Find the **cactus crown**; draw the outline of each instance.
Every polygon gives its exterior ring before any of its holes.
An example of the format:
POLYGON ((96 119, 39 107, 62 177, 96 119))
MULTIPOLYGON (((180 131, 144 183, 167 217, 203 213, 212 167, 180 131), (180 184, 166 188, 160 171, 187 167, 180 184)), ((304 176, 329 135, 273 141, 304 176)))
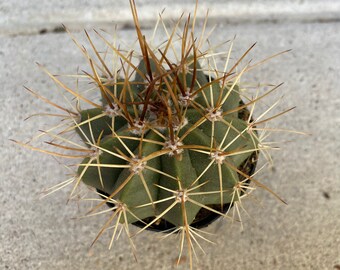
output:
MULTIPOLYGON (((101 101, 97 102, 69 88, 57 78, 44 69, 58 85, 76 97, 78 110, 74 111, 48 101, 48 103, 66 112, 72 125, 58 134, 45 133, 53 138, 49 144, 59 149, 78 151, 80 155, 65 155, 51 151, 47 153, 59 156, 84 158, 78 165, 77 174, 73 179, 56 186, 55 190, 70 183, 74 183, 73 194, 78 186, 82 182, 96 190, 102 198, 101 202, 91 210, 92 214, 107 202, 111 208, 109 220, 103 227, 98 236, 109 227, 115 217, 117 221, 116 226, 122 225, 131 237, 127 224, 134 223, 143 227, 140 232, 148 228, 156 228, 160 224, 174 232, 182 232, 181 249, 185 238, 188 242, 191 265, 193 243, 197 243, 196 238, 201 217, 208 212, 228 218, 230 209, 239 207, 242 198, 246 196, 258 186, 270 190, 255 179, 248 168, 255 165, 258 152, 266 149, 262 137, 258 135, 259 125, 276 117, 262 119, 271 107, 254 121, 253 109, 256 102, 279 86, 273 88, 262 96, 251 98, 246 96, 240 86, 240 77, 248 70, 257 65, 248 65, 240 71, 236 71, 238 66, 253 46, 230 68, 226 63, 224 71, 219 71, 215 64, 215 54, 212 49, 202 50, 204 32, 199 39, 195 37, 194 29, 195 21, 188 18, 181 33, 177 33, 179 21, 166 40, 161 46, 152 47, 141 31, 134 2, 130 0, 141 54, 136 56, 136 51, 122 51, 98 33, 116 59, 116 68, 110 71, 102 56, 93 44, 90 36, 86 33, 97 59, 92 56, 74 40, 88 60, 93 74, 85 73, 100 94, 101 101), (85 146, 73 142, 62 135, 75 131, 79 134, 85 146), (173 49, 175 42, 180 45, 180 50, 173 49), (81 109, 81 103, 87 104, 86 109, 81 109)), ((226 53, 228 61, 231 49, 226 53)))

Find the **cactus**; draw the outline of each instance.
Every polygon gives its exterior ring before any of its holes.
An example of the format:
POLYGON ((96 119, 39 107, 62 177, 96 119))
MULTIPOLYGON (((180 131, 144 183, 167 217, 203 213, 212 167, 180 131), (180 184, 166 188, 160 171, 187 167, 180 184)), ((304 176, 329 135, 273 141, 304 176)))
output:
MULTIPOLYGON (((191 225, 201 208, 211 209, 209 205, 220 204, 223 210, 223 205, 233 201, 233 188, 240 180, 236 169, 257 150, 258 140, 256 133, 248 132, 248 125, 246 121, 237 117, 233 112, 240 107, 240 97, 236 83, 221 83, 219 79, 212 78, 204 74, 196 56, 183 59, 183 67, 170 65, 170 69, 165 69, 157 58, 142 59, 137 67, 142 76, 137 73, 131 82, 127 77, 109 85, 99 82, 102 93, 102 107, 89 109, 80 111, 81 118, 77 125, 77 130, 86 144, 94 149, 94 153, 84 159, 79 166, 78 173, 85 184, 93 187, 124 205, 128 210, 127 219, 130 223, 153 217, 155 221, 149 222, 148 227, 161 218, 176 226, 191 225), (147 73, 148 63, 153 63, 147 73)), ((189 55, 196 53, 189 50, 189 55)))
MULTIPOLYGON (((105 39, 101 34, 97 33, 114 55, 117 64, 115 70, 110 70, 86 31, 86 34, 97 59, 74 40, 88 60, 93 74, 85 72, 85 76, 95 85, 100 102, 93 101, 84 94, 71 89, 42 67, 54 82, 76 98, 76 111, 56 104, 34 93, 38 97, 65 113, 70 125, 61 131, 53 133, 54 128, 44 134, 53 138, 48 144, 56 149, 69 150, 80 154, 62 154, 56 151, 49 151, 29 146, 30 148, 57 156, 82 159, 78 164, 76 176, 70 180, 57 185, 52 191, 73 183, 72 196, 80 184, 84 183, 103 199, 89 213, 94 214, 105 204, 110 206, 110 218, 100 231, 98 238, 116 218, 115 228, 121 225, 131 237, 127 224, 134 224, 142 227, 138 233, 148 229, 164 229, 171 234, 177 232, 182 234, 180 251, 186 238, 192 268, 193 243, 197 243, 198 228, 202 227, 202 217, 211 215, 234 219, 229 215, 230 209, 241 207, 241 200, 257 187, 265 189, 281 200, 275 193, 254 178, 253 173, 258 154, 263 151, 266 157, 268 146, 259 132, 269 130, 258 127, 283 113, 263 119, 276 103, 258 117, 254 117, 254 105, 279 86, 274 87, 261 96, 249 97, 239 82, 243 74, 257 65, 247 65, 238 71, 241 62, 253 47, 249 48, 234 65, 220 72, 215 66, 215 54, 212 49, 203 50, 203 32, 199 39, 195 38, 194 23, 189 16, 176 42, 179 22, 168 36, 168 40, 161 46, 153 47, 142 34, 134 2, 130 1, 141 54, 136 56, 136 51, 123 51, 105 39), (83 144, 72 141, 64 134, 78 133, 83 144), (177 41, 181 45, 177 53, 174 45, 177 41), (173 57, 170 52, 173 48, 173 57)), ((230 51, 226 53, 229 62, 230 51)))

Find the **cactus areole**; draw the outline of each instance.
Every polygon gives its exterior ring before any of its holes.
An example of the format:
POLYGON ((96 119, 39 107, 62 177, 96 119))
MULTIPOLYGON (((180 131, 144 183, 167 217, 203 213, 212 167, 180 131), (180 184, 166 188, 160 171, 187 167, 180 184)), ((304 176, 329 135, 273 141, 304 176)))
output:
POLYGON ((128 76, 111 79, 103 79, 98 83, 102 97, 101 107, 82 110, 77 125, 77 131, 87 145, 93 149, 92 154, 81 162, 78 169, 79 178, 87 185, 97 189, 114 212, 123 207, 125 211, 125 218, 121 217, 121 222, 126 222, 156 230, 166 230, 182 226, 203 227, 225 213, 242 194, 235 194, 235 187, 241 183, 248 184, 244 179, 254 171, 258 140, 255 132, 249 128, 247 110, 241 100, 238 85, 226 77, 214 78, 202 68, 193 45, 181 63, 173 63, 164 56, 158 58, 152 54, 143 57, 135 68, 134 72, 128 76))

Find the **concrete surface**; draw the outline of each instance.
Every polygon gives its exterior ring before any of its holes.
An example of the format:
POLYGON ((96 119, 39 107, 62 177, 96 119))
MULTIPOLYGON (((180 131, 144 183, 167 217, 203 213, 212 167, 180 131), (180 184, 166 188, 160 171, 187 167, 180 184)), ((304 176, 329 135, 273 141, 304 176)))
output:
MULTIPOLYGON (((200 254, 196 269, 340 269, 340 169, 338 156, 340 147, 339 133, 340 129, 340 24, 337 16, 331 20, 316 19, 309 16, 313 11, 305 12, 305 19, 278 22, 258 20, 236 24, 219 24, 210 41, 215 44, 238 35, 234 47, 234 55, 238 56, 256 40, 258 44, 250 56, 254 61, 279 51, 292 48, 291 52, 272 61, 247 75, 248 79, 257 82, 286 83, 272 99, 285 94, 281 109, 297 105, 296 109, 277 121, 278 126, 310 132, 312 136, 301 137, 297 135, 273 134, 273 140, 290 140, 289 144, 283 142, 281 151, 273 152, 274 168, 263 172, 260 178, 288 202, 287 206, 281 204, 266 192, 257 189, 256 196, 260 203, 249 200, 246 207, 251 219, 244 214, 244 231, 240 230, 239 225, 224 224, 219 228, 217 223, 207 230, 213 232, 217 230, 218 236, 211 237, 217 245, 204 244, 206 255, 200 254)), ((54 23, 55 14, 70 14, 76 11, 83 14, 78 18, 81 26, 87 24, 84 1, 41 1, 38 8, 33 1, 0 2, 1 17, 0 30, 0 79, 2 87, 0 117, 1 125, 0 150, 3 158, 0 164, 1 179, 0 192, 0 269, 177 269, 174 265, 177 255, 177 238, 160 242, 154 233, 146 233, 135 240, 138 250, 138 265, 134 260, 127 241, 124 237, 116 242, 112 250, 107 250, 108 238, 101 238, 93 248, 89 249, 91 243, 105 219, 101 217, 84 219, 73 219, 84 213, 85 207, 74 202, 66 203, 69 190, 65 189, 39 201, 39 192, 67 178, 68 171, 52 158, 18 147, 7 139, 27 139, 39 129, 50 125, 52 120, 39 117, 24 121, 27 116, 37 112, 44 111, 47 107, 27 93, 22 86, 27 85, 55 102, 63 101, 56 87, 34 63, 41 62, 53 73, 75 74, 78 68, 87 68, 85 61, 66 33, 47 32, 43 35, 35 35, 34 25, 39 29, 54 23), (35 18, 38 11, 44 12, 45 17, 35 18)), ((282 11, 293 6, 309 6, 324 3, 321 7, 339 15, 339 1, 289 1, 286 8, 281 1, 282 11)), ((134 31, 123 27, 118 36, 127 43, 134 41, 134 31)), ((152 8, 155 1, 145 1, 141 9, 156 14, 159 10, 152 8)), ((92 8, 104 11, 113 1, 98 1, 92 8)), ((256 1, 250 7, 258 10, 268 1, 256 1)), ((179 7, 188 7, 188 2, 172 1, 179 7)), ((84 34, 75 32, 76 37, 85 45, 84 34)), ((158 6, 167 7, 172 17, 174 11, 163 1, 158 6)), ((127 2, 120 1, 122 10, 128 10, 127 2)), ((187 269, 187 265, 183 262, 178 269, 187 269)), ((267 16, 264 9, 259 18, 267 16)), ((209 7, 210 0, 201 5, 209 7)), ((96 17, 90 23, 96 26, 96 17)), ((68 19, 60 16, 60 21, 68 19)))
MULTIPOLYGON (((60 24, 66 24, 71 30, 80 30, 86 27, 91 28, 107 27, 115 23, 121 28, 133 28, 128 0, 99 0, 95 1, 79 0, 39 1, 41 0, 9 1, 0 0, 0 34, 13 35, 23 35, 46 32, 60 31, 60 24)), ((202 19, 209 8, 210 23, 235 24, 249 22, 283 22, 288 21, 293 22, 306 22, 317 21, 322 22, 339 20, 340 1, 332 0, 260 0, 245 0, 241 1, 235 0, 207 0, 199 2, 198 17, 202 19)), ((142 24, 144 28, 152 27, 159 13, 165 8, 164 20, 171 20, 183 12, 192 12, 195 0, 172 0, 170 5, 166 1, 148 0, 146 1, 136 1, 139 8, 139 13, 143 20, 142 24)))

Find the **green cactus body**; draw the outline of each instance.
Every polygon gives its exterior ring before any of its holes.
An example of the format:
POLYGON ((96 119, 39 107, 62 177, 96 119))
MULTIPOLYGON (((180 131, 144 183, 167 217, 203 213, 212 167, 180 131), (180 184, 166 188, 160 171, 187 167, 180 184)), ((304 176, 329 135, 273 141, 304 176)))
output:
POLYGON ((237 85, 230 82, 222 86, 219 81, 204 73, 198 61, 188 57, 187 69, 167 70, 149 58, 149 72, 144 60, 140 62, 134 80, 130 81, 121 78, 111 85, 103 86, 102 97, 102 107, 80 111, 81 118, 77 126, 78 132, 86 144, 95 149, 93 155, 84 159, 77 172, 84 183, 105 193, 128 208, 127 219, 130 224, 148 218, 161 218, 176 226, 191 224, 202 207, 218 204, 226 204, 238 199, 233 194, 233 189, 239 181, 239 176, 236 170, 257 148, 257 140, 255 135, 248 131, 248 123, 243 119, 239 119, 237 109, 241 101, 237 85))

